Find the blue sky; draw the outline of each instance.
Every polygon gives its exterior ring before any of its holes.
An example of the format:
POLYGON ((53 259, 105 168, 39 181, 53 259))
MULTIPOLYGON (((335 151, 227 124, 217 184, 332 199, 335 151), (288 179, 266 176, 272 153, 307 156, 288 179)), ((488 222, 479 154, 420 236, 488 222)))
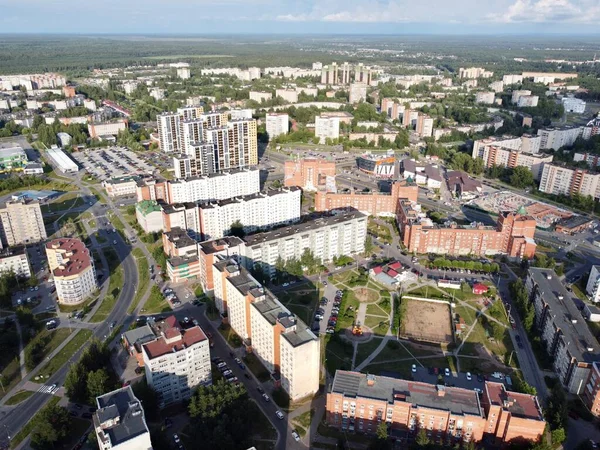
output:
POLYGON ((512 33, 516 34, 539 33, 600 33, 600 0, 269 0, 97 0, 93 2, 77 0, 6 0, 0 20, 0 31, 6 33, 189 33, 199 34, 240 32, 245 33, 392 33, 396 34, 411 33, 512 33))

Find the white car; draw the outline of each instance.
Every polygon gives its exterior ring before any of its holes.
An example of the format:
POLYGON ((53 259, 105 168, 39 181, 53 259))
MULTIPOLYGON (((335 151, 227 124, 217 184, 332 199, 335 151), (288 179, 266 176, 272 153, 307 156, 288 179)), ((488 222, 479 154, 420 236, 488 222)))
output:
POLYGON ((416 373, 417 369, 417 368, 416 364, 413 364, 412 367, 412 372, 415 373, 416 373))
POLYGON ((300 437, 298 433, 297 434, 296 430, 292 430, 291 435, 292 433, 292 436, 296 442, 300 441, 300 437))
POLYGON ((471 373, 469 372, 467 372, 466 375, 466 379, 469 381, 473 380, 472 379, 471 373))
POLYGON ((263 399, 267 402, 270 402, 270 400, 269 396, 265 393, 262 394, 263 399))
POLYGON ((445 368, 445 376, 447 377, 451 375, 450 370, 449 368, 445 368))
POLYGON ((117 241, 115 240, 113 240, 113 245, 117 245, 117 241))
POLYGON ((284 418, 284 414, 280 411, 278 409, 275 413, 275 414, 278 418, 278 419, 282 420, 284 418))

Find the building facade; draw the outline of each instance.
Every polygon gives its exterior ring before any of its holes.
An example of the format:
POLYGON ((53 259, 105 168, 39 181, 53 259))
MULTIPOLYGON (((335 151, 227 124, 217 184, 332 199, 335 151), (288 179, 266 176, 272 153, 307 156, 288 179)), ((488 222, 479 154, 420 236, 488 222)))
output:
POLYGON ((160 407, 189 399, 193 393, 192 389, 199 385, 208 385, 212 384, 209 340, 203 331, 199 326, 183 327, 174 316, 169 316, 161 322, 149 321, 157 336, 155 340, 142 345, 146 379, 147 383, 158 395, 160 407))
POLYGON ((239 261, 242 250, 243 242, 239 237, 228 236, 223 238, 198 243, 198 252, 200 280, 204 292, 212 292, 214 288, 214 279, 213 266, 217 261, 233 259, 239 261))
POLYGON ((540 149, 550 149, 557 150, 565 146, 569 146, 573 145, 578 137, 581 137, 585 139, 590 138, 584 134, 584 127, 563 127, 561 128, 543 128, 538 129, 537 134, 541 138, 540 149))
POLYGON ((277 298, 234 261, 225 260, 215 263, 215 296, 215 300, 222 313, 227 312, 228 320, 232 328, 243 340, 270 373, 277 386, 281 386, 288 394, 293 401, 315 394, 319 388, 320 360, 320 340, 305 324, 279 302, 277 298))
POLYGON ((146 233, 157 233, 164 230, 162 209, 158 203, 154 200, 144 200, 136 204, 136 218, 138 223, 144 231, 146 233))
POLYGON ((593 265, 590 272, 588 280, 586 286, 586 292, 592 302, 596 303, 600 302, 600 266, 596 265, 593 265))
POLYGON ((304 190, 313 191, 320 189, 326 189, 328 180, 335 180, 336 168, 335 162, 318 159, 300 159, 295 161, 289 160, 284 162, 284 184, 286 187, 297 186, 304 190))
POLYGON ((98 289, 98 285, 93 260, 89 251, 81 240, 70 238, 59 238, 51 241, 46 244, 46 253, 48 261, 48 268, 52 275, 55 284, 58 302, 67 305, 73 305, 78 304, 84 301, 94 292, 98 289))
POLYGON ((31 272, 26 249, 21 247, 17 248, 9 249, 0 253, 0 274, 14 273, 17 277, 24 278, 31 278, 31 272))
POLYGON ((43 241, 47 239, 47 235, 42 215, 40 203, 36 201, 22 199, 22 200, 7 201, 4 208, 0 209, 0 235, 3 246, 12 246, 35 243, 43 241))
POLYGON ((128 125, 127 120, 119 120, 112 122, 92 123, 88 124, 88 130, 89 134, 92 139, 97 138, 103 136, 116 136, 119 132, 127 129, 128 125))
POLYGON ((289 118, 288 114, 284 113, 267 113, 265 121, 266 121, 266 131, 270 140, 280 135, 289 133, 289 118))
POLYGON ((136 193, 139 177, 135 176, 124 176, 122 177, 113 178, 102 183, 105 189, 108 196, 112 198, 123 196, 135 195, 136 193))
POLYGON ((576 193, 585 196, 591 196, 594 198, 600 198, 600 174, 587 172, 587 170, 573 169, 552 164, 544 164, 540 179, 539 191, 546 193, 557 195, 572 195, 576 193))
POLYGON ((340 122, 338 117, 330 117, 316 116, 315 119, 315 136, 319 138, 321 143, 325 143, 326 139, 339 139, 339 124, 340 122))

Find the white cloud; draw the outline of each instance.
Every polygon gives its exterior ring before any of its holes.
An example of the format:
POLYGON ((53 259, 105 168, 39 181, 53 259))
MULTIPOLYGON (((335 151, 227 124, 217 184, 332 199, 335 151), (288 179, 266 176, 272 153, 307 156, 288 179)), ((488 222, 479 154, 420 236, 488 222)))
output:
POLYGON ((560 22, 573 23, 587 23, 594 22, 600 19, 600 8, 596 0, 582 0, 578 1, 572 0, 517 0, 503 13, 488 14, 486 18, 491 21, 503 23, 525 23, 529 22, 536 23, 556 23, 560 22))
POLYGON ((282 21, 308 21, 370 23, 385 23, 409 22, 413 20, 406 13, 407 9, 401 5, 401 3, 393 0, 389 1, 385 0, 381 1, 371 0, 352 6, 347 4, 353 2, 343 2, 343 4, 335 4, 341 2, 327 2, 327 4, 320 3, 314 6, 312 10, 307 13, 278 15, 275 20, 282 21))

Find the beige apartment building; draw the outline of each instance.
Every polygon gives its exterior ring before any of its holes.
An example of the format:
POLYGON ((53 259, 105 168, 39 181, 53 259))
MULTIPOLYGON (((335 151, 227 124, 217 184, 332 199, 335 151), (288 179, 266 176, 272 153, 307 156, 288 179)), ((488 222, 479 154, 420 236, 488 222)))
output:
POLYGON ((4 208, 0 209, 0 218, 2 245, 7 246, 36 243, 46 239, 47 235, 39 202, 28 200, 16 200, 7 202, 4 208))
POLYGON ((46 244, 46 251, 48 262, 49 270, 52 274, 56 289, 58 301, 59 303, 69 305, 79 304, 88 298, 98 287, 93 260, 90 255, 89 251, 81 240, 72 238, 59 238, 51 241, 46 244))

